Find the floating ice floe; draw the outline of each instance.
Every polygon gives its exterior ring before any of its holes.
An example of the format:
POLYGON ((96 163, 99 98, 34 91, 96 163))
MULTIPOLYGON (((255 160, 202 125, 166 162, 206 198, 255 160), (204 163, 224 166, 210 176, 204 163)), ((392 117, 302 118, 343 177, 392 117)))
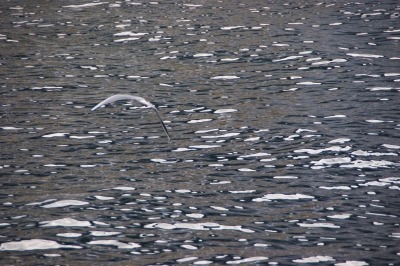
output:
POLYGON ((245 28, 245 26, 227 26, 225 27, 221 27, 221 30, 230 30, 242 28, 245 28))
POLYGON ((394 121, 388 121, 380 120, 373 119, 369 120, 366 120, 366 122, 373 123, 383 123, 387 122, 391 123, 394 121))
POLYGON ((174 152, 179 152, 192 151, 196 149, 182 148, 178 148, 175 150, 171 150, 174 152))
POLYGON ((383 147, 390 149, 400 149, 400 146, 396 145, 388 144, 382 144, 383 147))
POLYGON ((193 56, 194 58, 201 57, 209 57, 214 55, 211 53, 197 53, 199 54, 194 54, 193 56))
POLYGON ((249 138, 244 140, 245 142, 256 141, 257 141, 261 138, 259 137, 252 137, 254 138, 249 138))
POLYGON ((222 62, 226 61, 224 62, 230 62, 239 60, 241 58, 225 58, 221 59, 222 62))
POLYGON ((43 208, 56 208, 72 206, 81 206, 89 204, 90 203, 82 201, 76 200, 62 200, 54 202, 53 203, 41 206, 43 208))
POLYGON ((322 83, 314 82, 298 82, 300 83, 296 83, 296 85, 308 85, 306 86, 311 85, 319 85, 322 83))
POLYGON ((189 146, 189 148, 201 149, 205 149, 212 148, 221 147, 221 145, 192 145, 194 146, 189 146))
POLYGON ((365 54, 351 53, 347 53, 347 55, 355 57, 373 58, 381 58, 385 56, 381 55, 367 54, 365 54))
POLYGON ((92 2, 94 3, 89 3, 78 5, 73 5, 63 6, 63 8, 83 8, 92 7, 94 6, 107 4, 110 2, 92 2))
POLYGON ((100 231, 91 231, 91 234, 89 235, 99 237, 108 236, 112 236, 121 234, 120 232, 116 232, 100 231))
POLYGON ((184 229, 199 230, 203 231, 214 230, 231 230, 240 231, 246 233, 254 233, 254 231, 249 229, 245 229, 240 226, 229 226, 221 225, 217 223, 207 222, 209 223, 177 223, 173 224, 163 223, 154 223, 145 225, 144 228, 149 229, 153 229, 157 228, 169 230, 180 229, 184 229))
POLYGON ((272 154, 267 153, 256 153, 254 154, 244 155, 238 157, 244 158, 253 157, 269 156, 272 154))
POLYGON ((183 258, 176 260, 178 263, 182 263, 198 259, 198 257, 186 257, 184 258, 183 258))
POLYGON ((289 44, 279 43, 275 43, 275 42, 271 45, 273 46, 282 47, 289 46, 289 44))
POLYGON ((187 245, 181 245, 182 248, 190 250, 194 250, 199 249, 195 246, 186 244, 187 245))
POLYGON ((60 244, 55 241, 48 240, 42 239, 29 239, 31 240, 14 241, 2 243, 0 247, 0 251, 28 251, 35 250, 56 249, 64 249, 62 248, 71 249, 82 249, 82 247, 81 246, 71 245, 64 245, 60 244))
POLYGON ((337 138, 339 139, 335 139, 328 142, 330 144, 337 143, 342 144, 346 142, 351 141, 351 139, 345 138, 337 138))
POLYGON ((334 261, 336 260, 329 256, 314 256, 312 257, 304 258, 300 259, 296 259, 292 261, 294 262, 297 263, 314 263, 325 262, 334 261))
POLYGON ((137 37, 131 37, 129 38, 117 39, 113 41, 117 43, 122 42, 133 41, 141 39, 137 37))
POLYGON ((110 197, 97 195, 93 197, 96 198, 98 200, 105 200, 103 201, 115 199, 114 197, 110 197))
POLYGON ((258 256, 256 257, 251 257, 243 259, 234 260, 230 261, 227 261, 226 264, 242 264, 247 263, 261 261, 270 259, 268 257, 258 256))
POLYGON ((369 264, 363 261, 345 261, 347 262, 340 263, 336 263, 335 266, 364 266, 369 265, 369 264))
POLYGON ((300 226, 301 227, 318 228, 340 228, 340 226, 335 225, 332 223, 298 223, 296 224, 300 226))
POLYGON ((216 210, 225 211, 229 211, 229 209, 223 207, 215 206, 211 206, 209 207, 216 210))
POLYGON ((228 80, 235 79, 239 79, 240 77, 232 75, 228 75, 224 76, 219 76, 211 77, 211 79, 220 80, 228 80))
POLYGON ((259 202, 275 200, 290 200, 309 199, 313 199, 316 197, 307 195, 296 193, 298 194, 284 194, 276 193, 274 194, 267 194, 260 198, 256 198, 251 201, 259 202))
POLYGON ((292 60, 304 57, 302 56, 289 56, 284 58, 272 60, 274 62, 278 62, 283 61, 292 60))
POLYGON ((194 132, 197 134, 206 133, 207 133, 215 131, 218 131, 218 129, 211 129, 209 130, 203 130, 194 132))
POLYGON ((227 191, 234 194, 236 194, 249 193, 253 193, 257 191, 255 190, 244 190, 240 191, 227 191))
POLYGON ((196 120, 191 120, 187 122, 188 124, 199 123, 208 122, 213 120, 211 119, 200 119, 196 120))
POLYGON ((347 186, 339 186, 329 187, 325 186, 321 186, 318 188, 329 190, 351 190, 351 187, 347 186))
POLYGON ((61 237, 70 238, 74 238, 82 236, 82 234, 80 233, 59 233, 57 234, 56 235, 56 236, 61 237))
POLYGON ((116 187, 110 188, 114 190, 131 191, 136 189, 133 187, 127 187, 119 186, 121 187, 116 187))
POLYGON ((396 153, 388 153, 372 152, 364 151, 360 150, 356 150, 351 153, 352 155, 361 156, 398 156, 398 154, 396 153))
POLYGON ((239 135, 241 133, 225 133, 227 134, 219 135, 213 135, 205 136, 201 136, 201 138, 220 138, 231 137, 239 135))
POLYGON ((54 220, 50 221, 46 221, 40 222, 38 223, 42 226, 40 227, 59 227, 57 226, 64 227, 90 227, 91 225, 92 224, 88 221, 81 221, 70 218, 64 218, 62 219, 54 220))
POLYGON ((24 128, 9 127, 1 127, 1 129, 6 130, 20 130, 24 128))
POLYGON ((187 217, 194 218, 202 218, 205 216, 202 214, 197 213, 194 213, 190 214, 186 214, 187 217))
POLYGON ((344 118, 348 116, 345 115, 334 115, 325 117, 323 118, 344 118))
POLYGON ((317 165, 329 165, 338 164, 349 163, 351 162, 351 158, 349 157, 339 157, 337 158, 321 159, 318 161, 311 161, 312 164, 317 165))
POLYGON ((82 139, 95 138, 95 136, 70 136, 71 139, 82 139))
POLYGON ((219 109, 214 112, 214 113, 218 114, 227 113, 233 112, 237 112, 239 110, 233 109, 219 109))
POLYGON ((115 246, 119 249, 131 249, 141 247, 141 245, 132 242, 128 243, 124 243, 117 240, 96 240, 94 241, 90 241, 85 244, 94 245, 100 245, 115 246))
POLYGON ((44 135, 41 137, 45 138, 60 137, 64 137, 69 134, 71 133, 53 133, 51 134, 44 135))
POLYGON ((340 167, 347 168, 374 168, 383 167, 396 166, 400 166, 400 164, 388 161, 383 160, 381 161, 374 160, 368 161, 360 160, 357 160, 353 161, 349 164, 345 164, 340 166, 340 167))
POLYGON ((350 218, 352 214, 343 213, 345 214, 340 214, 327 216, 328 218, 337 219, 346 219, 350 218))
POLYGON ((318 154, 327 151, 332 151, 336 152, 341 151, 347 151, 351 150, 351 147, 349 146, 343 147, 343 148, 339 146, 332 146, 332 147, 321 149, 304 149, 294 150, 295 153, 301 153, 318 154))
POLYGON ((246 168, 241 168, 239 169, 238 170, 238 171, 243 172, 252 172, 257 171, 252 169, 246 168))
POLYGON ((284 176, 283 175, 281 176, 275 176, 272 178, 277 179, 298 179, 298 177, 296 176, 292 176, 288 175, 284 176))
POLYGON ((126 31, 124 32, 120 32, 113 35, 116 36, 131 36, 129 37, 138 36, 143 36, 149 34, 147 33, 134 33, 130 31, 126 31))

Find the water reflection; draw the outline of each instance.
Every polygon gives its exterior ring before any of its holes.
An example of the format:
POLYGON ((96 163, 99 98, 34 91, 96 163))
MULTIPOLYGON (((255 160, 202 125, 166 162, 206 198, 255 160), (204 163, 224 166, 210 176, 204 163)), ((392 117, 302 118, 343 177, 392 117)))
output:
POLYGON ((252 264, 269 265, 314 263, 334 265, 395 265, 399 255, 396 243, 399 234, 397 194, 400 188, 398 129, 399 58, 396 50, 399 29, 395 26, 399 16, 397 2, 376 3, 336 2, 332 3, 212 2, 94 2, 80 3, 66 1, 44 3, 16 2, 5 4, 1 10, 4 23, 0 38, 3 54, 0 60, 2 93, 1 112, 1 204, 0 244, 2 264, 52 264, 128 262, 146 265, 161 264, 252 264), (164 141, 158 122, 147 119, 148 114, 131 110, 129 106, 115 105, 94 116, 89 113, 98 101, 114 94, 130 94, 144 97, 156 105, 174 137, 170 143, 164 141))

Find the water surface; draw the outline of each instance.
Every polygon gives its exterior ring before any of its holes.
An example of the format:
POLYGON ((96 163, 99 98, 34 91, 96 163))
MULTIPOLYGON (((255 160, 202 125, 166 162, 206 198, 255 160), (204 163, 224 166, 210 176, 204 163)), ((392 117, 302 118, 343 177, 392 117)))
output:
POLYGON ((1 109, 0 136, 1 146, 0 181, 1 185, 0 260, 2 264, 47 265, 64 264, 103 265, 107 264, 164 265, 186 264, 195 265, 222 264, 293 265, 308 263, 328 265, 395 265, 400 256, 399 243, 399 128, 399 5, 394 1, 361 3, 341 1, 328 2, 198 1, 133 2, 129 1, 99 2, 58 1, 34 3, 22 1, 12 1, 1 6, 0 59, 1 109), (154 113, 150 110, 137 109, 125 101, 91 112, 92 107, 112 94, 129 94, 142 96, 157 106, 171 134, 172 141, 168 141, 154 113))

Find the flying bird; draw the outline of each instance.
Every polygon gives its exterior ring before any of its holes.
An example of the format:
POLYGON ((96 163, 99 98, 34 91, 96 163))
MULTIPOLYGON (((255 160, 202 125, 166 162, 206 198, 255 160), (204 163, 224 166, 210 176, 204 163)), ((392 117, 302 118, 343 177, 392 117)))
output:
POLYGON ((126 94, 118 94, 110 97, 101 102, 91 109, 91 111, 93 111, 106 104, 116 102, 114 101, 127 100, 131 100, 131 104, 135 101, 139 103, 144 107, 153 109, 158 117, 163 128, 168 138, 168 141, 170 141, 170 137, 166 127, 162 119, 155 106, 156 105, 154 105, 143 98, 141 97, 128 95, 126 94))

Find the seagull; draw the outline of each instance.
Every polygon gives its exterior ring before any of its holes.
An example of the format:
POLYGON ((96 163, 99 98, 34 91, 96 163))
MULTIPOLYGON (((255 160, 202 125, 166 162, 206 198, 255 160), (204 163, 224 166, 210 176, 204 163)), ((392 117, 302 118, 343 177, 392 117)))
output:
POLYGON ((114 101, 127 100, 131 100, 132 104, 134 100, 135 101, 139 103, 144 107, 153 109, 157 115, 164 130, 168 138, 168 141, 170 141, 170 137, 166 127, 162 119, 155 106, 156 105, 154 105, 143 98, 142 97, 127 95, 129 94, 118 94, 111 96, 98 104, 90 110, 93 111, 106 104, 116 102, 114 101))

